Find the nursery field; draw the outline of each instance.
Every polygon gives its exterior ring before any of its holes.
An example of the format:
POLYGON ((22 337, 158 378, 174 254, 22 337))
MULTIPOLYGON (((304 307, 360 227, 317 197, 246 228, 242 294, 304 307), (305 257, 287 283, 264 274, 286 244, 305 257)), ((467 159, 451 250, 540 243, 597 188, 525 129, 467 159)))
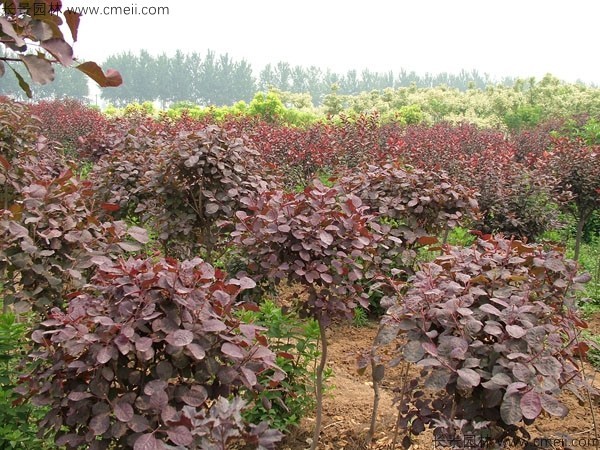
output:
POLYGON ((110 116, 70 100, 24 104, 0 98, 0 331, 0 448, 45 449, 285 449, 498 448, 600 448, 600 118, 580 114, 502 130, 465 123, 389 121, 374 114, 335 115, 297 125, 284 121, 265 104, 253 107, 263 113, 226 115, 154 114, 137 105, 110 116))

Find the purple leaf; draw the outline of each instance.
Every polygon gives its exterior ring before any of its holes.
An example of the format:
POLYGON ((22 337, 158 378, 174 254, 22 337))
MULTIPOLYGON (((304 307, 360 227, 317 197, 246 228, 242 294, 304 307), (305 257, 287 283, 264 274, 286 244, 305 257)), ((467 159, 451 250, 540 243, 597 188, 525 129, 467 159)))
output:
POLYGON ((115 416, 119 421, 124 422, 128 422, 132 420, 134 415, 134 410, 130 403, 123 400, 120 400, 114 403, 114 412, 115 416))
POLYGON ((192 332, 188 330, 181 330, 181 329, 168 334, 165 339, 169 344, 178 347, 183 347, 193 342, 194 336, 192 332))
POLYGON ((324 243, 327 246, 331 245, 333 242, 333 236, 329 233, 327 231, 321 230, 319 233, 319 238, 323 244, 324 243))
POLYGON ((524 417, 528 419, 532 420, 538 417, 542 410, 542 406, 540 397, 535 391, 531 390, 524 394, 521 398, 520 402, 520 406, 524 417))
POLYGON ((193 343, 186 345, 186 348, 196 360, 201 360, 205 358, 206 354, 206 353, 203 347, 198 344, 193 343))
POLYGON ((475 387, 479 385, 481 378, 477 372, 472 369, 458 369, 457 372, 458 376, 468 385, 472 387, 475 387))
POLYGON ((223 353, 235 359, 243 359, 245 356, 245 352, 238 346, 234 344, 226 342, 222 345, 221 350, 223 353))
POLYGON ((108 415, 103 413, 95 416, 90 420, 89 425, 90 430, 94 433, 94 436, 102 435, 109 429, 110 425, 110 419, 108 415))
POLYGON ((520 396, 517 394, 504 395, 502 403, 500 407, 500 412, 502 420, 508 425, 512 425, 516 424, 521 421, 522 417, 523 417, 520 405, 520 396))
POLYGON ((243 277, 239 279, 240 287, 242 290, 251 289, 255 287, 256 287, 256 282, 250 278, 248 277, 243 277))
POLYGON ((141 337, 136 340, 135 345, 137 351, 143 352, 147 351, 152 347, 153 343, 152 339, 148 337, 141 337))
POLYGON ((558 378, 560 374, 562 367, 561 363, 555 358, 550 356, 539 357, 533 364, 536 369, 543 375, 558 378))
MULTIPOLYGON (((167 360, 162 360, 157 364, 156 368, 156 372, 158 376, 161 380, 165 381, 169 380, 172 376, 173 372, 173 367, 170 362, 166 361, 167 360)), ((188 345, 192 345, 194 344, 190 344, 188 345)))
POLYGON ((43 85, 52 82, 55 76, 55 71, 51 64, 44 56, 36 55, 19 55, 20 58, 24 63, 31 77, 34 82, 43 85))
POLYGON ((201 322, 202 326, 202 330, 205 332, 218 332, 223 331, 227 329, 227 327, 223 321, 216 319, 209 319, 201 322))
POLYGON ((96 356, 96 359, 99 364, 104 364, 111 360, 113 355, 113 350, 115 349, 111 346, 107 346, 109 347, 104 347, 100 349, 100 350, 96 356))
POLYGON ((66 42, 60 38, 54 38, 45 40, 40 43, 41 47, 48 51, 51 54, 64 66, 70 66, 73 61, 73 48, 66 42))
POLYGON ((509 335, 514 338, 518 339, 522 337, 526 334, 526 330, 524 330, 521 326, 515 325, 508 325, 507 324, 506 329, 509 335))
POLYGON ((127 234, 139 243, 144 244, 148 243, 149 241, 147 230, 143 228, 135 226, 131 226, 127 231, 127 234))
POLYGON ((541 399, 541 405, 544 410, 553 416, 564 417, 568 414, 568 408, 557 399, 551 395, 544 393, 540 395, 541 399))
POLYGON ((321 279, 325 282, 328 283, 332 283, 333 281, 333 277, 329 274, 324 272, 320 274, 321 279))
POLYGON ((534 377, 536 372, 531 364, 515 363, 512 369, 512 373, 517 380, 527 383, 534 377))
POLYGON ((494 306, 490 304, 484 304, 479 307, 480 310, 489 314, 497 317, 501 316, 501 312, 494 306))
POLYGON ((73 391, 68 394, 68 399, 76 402, 84 399, 92 397, 93 396, 89 392, 85 392, 73 391))
POLYGON ((156 439, 152 433, 146 433, 138 437, 133 446, 133 450, 165 450, 164 444, 156 439))
POLYGON ((208 393, 204 387, 199 385, 195 385, 190 388, 188 392, 181 397, 182 401, 188 405, 194 407, 201 407, 204 403, 208 397, 208 393))
POLYGON ((193 436, 189 429, 182 425, 180 425, 175 427, 167 429, 167 434, 170 440, 176 445, 180 446, 189 447, 193 442, 193 436))

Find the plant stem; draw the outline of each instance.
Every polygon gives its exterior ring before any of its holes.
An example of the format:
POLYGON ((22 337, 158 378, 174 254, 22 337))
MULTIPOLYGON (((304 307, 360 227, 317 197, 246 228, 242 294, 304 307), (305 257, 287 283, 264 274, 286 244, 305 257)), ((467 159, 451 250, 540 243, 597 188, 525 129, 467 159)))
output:
POLYGON ((577 261, 579 260, 580 250, 583 233, 583 229, 585 225, 587 217, 585 213, 581 212, 579 215, 577 226, 575 243, 574 256, 573 260, 577 261))
POLYGON ((322 423, 323 395, 323 374, 327 360, 327 345, 326 328, 321 318, 319 318, 318 323, 319 325, 320 337, 322 348, 320 363, 317 368, 316 379, 316 413, 315 428, 313 434, 313 439, 310 450, 316 450, 319 440, 322 423))

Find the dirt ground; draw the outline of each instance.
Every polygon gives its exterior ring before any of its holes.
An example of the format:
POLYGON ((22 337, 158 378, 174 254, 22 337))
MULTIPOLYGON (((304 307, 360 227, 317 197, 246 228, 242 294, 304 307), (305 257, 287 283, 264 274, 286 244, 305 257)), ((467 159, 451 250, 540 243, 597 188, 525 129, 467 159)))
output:
MULTIPOLYGON (((370 444, 365 441, 370 421, 373 399, 370 369, 360 376, 356 369, 356 358, 358 353, 369 348, 377 332, 377 324, 373 323, 368 326, 359 328, 348 325, 334 325, 329 331, 329 343, 328 366, 333 369, 333 375, 329 380, 329 387, 324 404, 323 424, 319 449, 326 450, 365 450, 392 449, 397 411, 393 404, 394 393, 392 388, 400 385, 400 368, 388 370, 382 383, 377 429, 374 439, 370 444)), ((577 439, 580 444, 577 448, 600 449, 589 442, 595 437, 589 404, 580 405, 577 399, 569 393, 563 400, 571 412, 564 418, 545 416, 539 418, 528 430, 533 437, 560 437, 565 435, 577 439)), ((281 446, 281 450, 297 450, 309 448, 315 419, 311 417, 303 420, 301 426, 291 434, 281 446)), ((411 449, 431 449, 435 447, 431 431, 427 431, 415 439, 411 449)), ((600 372, 586 363, 586 372, 593 380, 595 386, 600 389, 600 372)), ((600 313, 588 321, 590 331, 600 335, 600 313)), ((539 443, 537 448, 576 448, 562 445, 562 441, 539 443)), ((595 399, 594 405, 596 420, 600 420, 600 399, 595 399)), ((398 434, 396 448, 400 449, 404 435, 401 430, 398 434)), ((506 448, 520 449, 524 446, 515 446, 506 448)))

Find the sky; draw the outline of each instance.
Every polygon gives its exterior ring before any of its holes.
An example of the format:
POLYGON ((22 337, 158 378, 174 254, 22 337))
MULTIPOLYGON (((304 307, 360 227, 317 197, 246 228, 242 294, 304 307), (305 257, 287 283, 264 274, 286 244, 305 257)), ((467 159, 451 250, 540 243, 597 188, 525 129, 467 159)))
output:
POLYGON ((293 65, 316 66, 338 72, 367 68, 373 71, 414 71, 419 74, 444 72, 457 73, 462 69, 488 73, 494 80, 506 76, 535 77, 539 79, 548 73, 568 82, 582 81, 600 85, 599 28, 600 0, 363 0, 305 0, 301 1, 277 0, 63 0, 63 8, 119 6, 137 9, 138 15, 86 15, 82 17, 75 53, 81 60, 93 60, 100 63, 109 55, 123 51, 146 49, 152 54, 196 51, 203 55, 210 49, 218 53, 227 53, 234 59, 246 59, 257 72, 266 64, 286 61, 293 65), (141 15, 142 7, 169 7, 168 15, 141 15))

